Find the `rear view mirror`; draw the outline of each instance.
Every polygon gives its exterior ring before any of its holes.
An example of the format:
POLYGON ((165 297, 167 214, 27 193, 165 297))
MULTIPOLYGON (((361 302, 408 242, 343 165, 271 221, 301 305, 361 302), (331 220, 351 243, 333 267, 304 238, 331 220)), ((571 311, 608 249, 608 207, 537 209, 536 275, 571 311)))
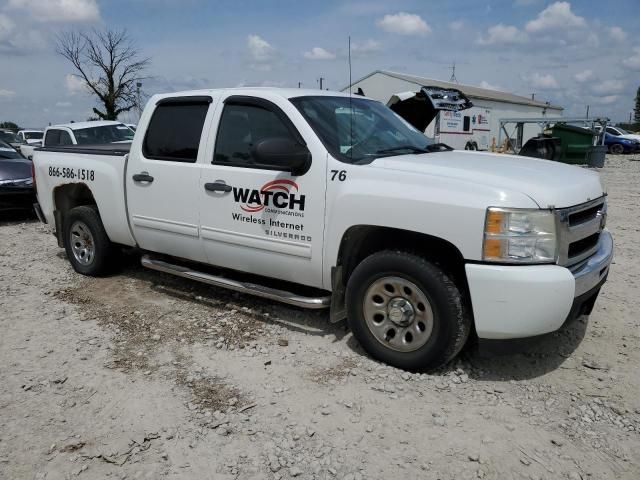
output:
POLYGON ((253 156, 257 165, 261 165, 267 167, 275 167, 284 171, 289 171, 292 175, 296 176, 304 174, 309 169, 311 162, 311 154, 307 147, 290 139, 282 137, 269 138, 259 141, 253 148, 253 156))

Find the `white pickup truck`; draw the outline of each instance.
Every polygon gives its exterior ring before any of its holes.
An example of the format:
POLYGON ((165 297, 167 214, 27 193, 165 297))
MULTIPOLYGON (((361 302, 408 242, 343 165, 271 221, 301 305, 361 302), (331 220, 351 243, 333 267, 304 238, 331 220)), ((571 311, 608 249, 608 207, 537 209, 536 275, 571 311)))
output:
POLYGON ((145 267, 307 308, 330 308, 330 321, 347 320, 354 335, 372 356, 400 368, 434 367, 455 357, 473 331, 481 338, 504 339, 539 335, 559 329, 567 319, 590 313, 614 255, 612 237, 605 228, 607 197, 596 172, 533 158, 453 150, 441 144, 434 144, 389 108, 365 97, 315 90, 246 88, 187 92, 154 96, 144 111, 132 144, 46 148, 36 151, 34 160, 40 218, 51 224, 74 269, 84 275, 102 275, 114 264, 111 260, 121 246, 140 248, 145 267))

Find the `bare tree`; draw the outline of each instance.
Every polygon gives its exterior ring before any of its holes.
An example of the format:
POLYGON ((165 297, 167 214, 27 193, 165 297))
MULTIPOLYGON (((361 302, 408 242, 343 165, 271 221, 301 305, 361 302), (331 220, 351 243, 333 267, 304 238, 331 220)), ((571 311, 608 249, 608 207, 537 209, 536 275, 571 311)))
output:
POLYGON ((126 112, 138 106, 139 96, 137 85, 150 62, 150 59, 141 57, 140 52, 128 34, 126 30, 107 30, 103 31, 93 30, 89 32, 67 32, 57 37, 57 52, 71 62, 77 72, 75 76, 83 82, 91 93, 97 96, 103 107, 103 111, 97 108, 93 108, 94 113, 102 119, 111 120, 116 120, 119 114, 126 112))

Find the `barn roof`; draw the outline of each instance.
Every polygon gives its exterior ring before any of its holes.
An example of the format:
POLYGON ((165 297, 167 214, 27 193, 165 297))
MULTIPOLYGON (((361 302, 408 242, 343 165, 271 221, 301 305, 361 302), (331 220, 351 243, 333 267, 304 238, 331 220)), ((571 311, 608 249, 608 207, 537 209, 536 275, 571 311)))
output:
MULTIPOLYGON (((412 75, 383 70, 377 70, 353 82, 354 85, 374 75, 379 74, 395 78, 416 84, 418 86, 433 86, 445 88, 454 88, 460 90, 466 95, 471 98, 481 99, 525 105, 558 110, 563 110, 563 107, 529 99, 529 98, 510 93, 473 86, 442 81, 419 76, 412 75)), ((348 86, 343 89, 347 90, 348 86)))

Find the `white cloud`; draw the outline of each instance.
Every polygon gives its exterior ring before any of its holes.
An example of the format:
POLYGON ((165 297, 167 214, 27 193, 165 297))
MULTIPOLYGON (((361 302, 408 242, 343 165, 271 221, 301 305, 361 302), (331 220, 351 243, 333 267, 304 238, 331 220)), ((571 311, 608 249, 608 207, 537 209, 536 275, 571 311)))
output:
POLYGON ((610 105, 617 102, 621 96, 617 95, 609 95, 607 96, 601 97, 596 99, 595 102, 596 103, 603 105, 610 105))
POLYGON ((458 20, 450 22, 448 26, 450 30, 455 31, 459 31, 463 29, 464 27, 464 21, 462 20, 458 20))
POLYGON ((587 69, 574 75, 574 80, 579 83, 584 83, 592 79, 594 75, 592 70, 587 69))
POLYGON ((404 35, 425 35, 431 33, 431 28, 419 15, 406 13, 407 12, 401 12, 394 14, 387 14, 377 22, 378 27, 387 32, 404 35))
POLYGON ((15 24, 12 19, 7 16, 3 14, 0 14, 0 42, 9 39, 13 32, 15 28, 15 24))
POLYGON ((351 44, 351 50, 352 56, 364 56, 372 54, 378 52, 382 50, 382 45, 378 42, 372 39, 370 39, 362 43, 355 42, 351 44))
POLYGON ((623 66, 631 70, 636 71, 640 71, 640 47, 634 47, 634 53, 630 55, 622 61, 623 66))
POLYGON ((55 106, 58 107, 63 108, 67 108, 72 106, 72 104, 71 102, 63 101, 58 101, 60 102, 56 102, 55 106))
POLYGON ((0 98, 11 98, 15 96, 16 92, 11 90, 5 89, 1 89, 0 87, 0 98))
POLYGON ((480 88, 499 91, 504 91, 504 88, 497 85, 492 84, 484 80, 482 80, 479 85, 480 88))
POLYGON ((275 49, 268 42, 257 35, 249 35, 247 38, 247 47, 251 56, 253 60, 259 63, 265 63, 269 62, 274 59, 275 53, 275 49))
POLYGON ((558 82, 553 75, 549 74, 541 74, 536 72, 526 78, 530 86, 534 88, 538 88, 544 90, 556 89, 559 88, 558 82))
POLYGON ((515 26, 501 24, 497 24, 489 28, 486 36, 482 36, 478 38, 477 43, 481 45, 510 44, 522 43, 526 41, 528 37, 524 33, 519 31, 515 26))
POLYGON ((65 85, 67 90, 69 94, 74 95, 77 93, 83 93, 87 91, 87 87, 83 80, 76 76, 71 74, 67 74, 65 78, 65 85))
POLYGON ((8 0, 7 9, 21 10, 26 12, 37 21, 44 22, 85 22, 98 21, 100 18, 100 12, 96 0, 8 0))
POLYGON ((571 5, 569 2, 561 1, 552 4, 539 13, 537 18, 527 23, 525 28, 529 32, 538 32, 553 29, 560 29, 574 27, 583 27, 587 24, 584 18, 576 15, 571 11, 571 5))
POLYGON ((324 49, 320 47, 315 47, 308 51, 303 54, 304 58, 311 60, 332 60, 336 58, 335 54, 324 49))
POLYGON ((622 80, 606 80, 601 82, 595 83, 591 86, 591 90, 596 94, 601 95, 609 95, 621 93, 624 90, 625 84, 622 80))
POLYGON ((617 26, 614 26, 609 29, 609 34, 611 38, 615 41, 619 42, 623 42, 627 39, 627 34, 622 28, 617 26))

